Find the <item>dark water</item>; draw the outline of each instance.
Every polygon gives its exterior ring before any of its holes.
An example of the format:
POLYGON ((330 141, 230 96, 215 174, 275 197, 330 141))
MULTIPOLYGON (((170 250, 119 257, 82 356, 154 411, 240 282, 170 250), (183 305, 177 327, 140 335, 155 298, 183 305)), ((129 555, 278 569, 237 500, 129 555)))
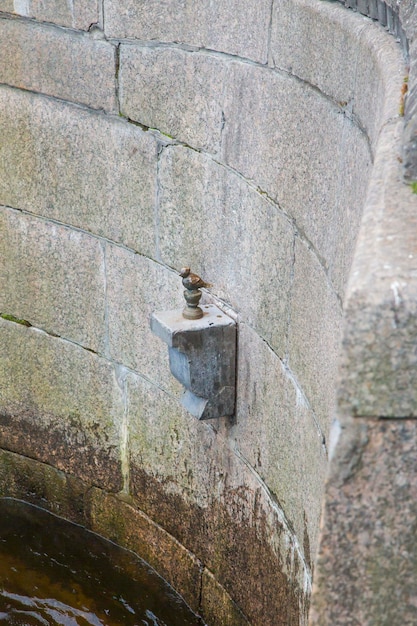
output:
POLYGON ((0 499, 0 624, 27 626, 36 625, 91 626, 203 626, 203 622, 192 613, 170 586, 142 561, 130 553, 84 529, 54 516, 40 509, 12 499, 0 499))

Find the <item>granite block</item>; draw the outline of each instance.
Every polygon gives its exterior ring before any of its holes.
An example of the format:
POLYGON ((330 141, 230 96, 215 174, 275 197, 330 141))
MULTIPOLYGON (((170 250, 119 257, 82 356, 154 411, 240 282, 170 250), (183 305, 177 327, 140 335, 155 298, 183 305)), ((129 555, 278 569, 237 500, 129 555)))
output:
POLYGON ((0 0, 0 11, 10 12, 25 17, 33 18, 39 21, 50 22, 64 26, 87 31, 93 25, 100 22, 101 16, 100 6, 99 0, 49 0, 46 2, 43 0, 0 0))
POLYGON ((293 256, 293 228, 291 222, 275 205, 235 174, 206 156, 181 147, 168 147, 163 152, 160 162, 159 223, 159 242, 161 258, 166 263, 174 267, 189 266, 213 284, 210 292, 237 310, 241 318, 253 326, 282 355, 284 351, 288 316, 288 302, 293 256))
POLYGON ((207 425, 186 414, 180 407, 178 401, 143 379, 130 375, 128 379, 131 494, 141 509, 168 532, 174 536, 210 570, 218 583, 233 599, 251 623, 263 623, 269 626, 284 626, 299 624, 305 616, 308 574, 297 543, 291 531, 286 524, 279 505, 235 446, 231 434, 231 423, 223 420, 207 425))
POLYGON ((401 179, 401 164, 398 159, 402 132, 402 120, 398 119, 383 129, 380 139, 366 199, 365 208, 346 296, 346 301, 340 379, 338 394, 340 410, 344 413, 362 416, 410 417, 417 415, 416 372, 417 357, 416 346, 416 290, 415 279, 417 272, 415 247, 417 197, 401 179))
POLYGON ((304 392, 309 404, 314 411, 320 424, 322 431, 327 439, 332 414, 335 408, 337 375, 337 361, 339 356, 341 332, 342 312, 340 303, 316 255, 302 241, 296 240, 294 281, 292 291, 288 365, 304 392))
POLYGON ((79 478, 61 471, 45 463, 5 450, 0 450, 0 496, 14 498, 38 506, 73 522, 80 524, 85 524, 84 497, 89 488, 79 478))
POLYGON ((112 365, 88 351, 32 328, 28 328, 18 323, 0 319, 2 354, 0 365, 0 446, 7 449, 46 463, 75 476, 87 483, 98 485, 110 491, 119 491, 122 487, 120 456, 121 424, 124 413, 123 391, 119 386, 112 365))
POLYGON ((388 34, 382 27, 371 22, 362 32, 360 42, 361 52, 358 56, 355 85, 355 100, 353 106, 353 113, 359 120, 369 138, 371 145, 374 151, 382 127, 388 120, 398 118, 400 112, 401 94, 404 78, 408 73, 399 47, 394 38, 388 34))
POLYGON ((116 112, 118 108, 116 98, 115 47, 106 41, 96 40, 89 35, 22 20, 0 19, 0 57, 2 61, 0 68, 0 82, 13 86, 82 104, 95 109, 103 109, 108 112, 116 112))
POLYGON ((1 278, 0 293, 0 313, 20 318, 51 334, 58 335, 97 352, 103 352, 105 341, 105 281, 103 249, 99 241, 86 234, 3 207, 0 212, 0 274, 1 278))
POLYGON ((86 110, 41 96, 2 87, 0 91, 0 122, 3 129, 0 150, 0 162, 3 174, 0 183, 0 203, 48 217, 123 243, 139 252, 152 255, 154 251, 154 214, 157 147, 155 138, 121 119, 86 110))
POLYGON ((359 624, 366 626, 399 626, 416 623, 417 605, 415 583, 417 568, 417 557, 415 540, 417 508, 417 468, 415 452, 416 420, 355 419, 343 419, 341 432, 328 477, 320 551, 316 567, 310 624, 320 626, 351 626, 359 624))
POLYGON ((120 64, 119 77, 121 110, 124 115, 146 126, 154 128, 197 149, 203 149, 215 153, 219 150, 221 134, 223 124, 222 109, 223 91, 227 73, 226 64, 221 59, 207 54, 193 53, 181 49, 162 47, 142 47, 122 44, 120 51, 120 64))
POLYGON ((316 87, 343 107, 351 103, 355 94, 355 68, 359 53, 358 44, 361 34, 367 23, 365 19, 337 4, 328 2, 317 2, 313 0, 279 0, 274 3, 271 37, 271 62, 275 68, 287 71, 316 87))
POLYGON ((324 480, 327 468, 327 456, 321 433, 311 409, 307 406, 301 389, 297 386, 291 373, 264 342, 245 324, 239 324, 239 350, 236 424, 232 430, 236 448, 273 493, 276 501, 285 512, 285 516, 298 539, 306 563, 311 571, 318 545, 319 527, 324 480))
POLYGON ((111 357, 117 361, 136 371, 174 395, 181 394, 182 387, 170 373, 167 345, 151 332, 150 323, 151 314, 162 306, 168 309, 181 306, 184 301, 182 293, 183 289, 180 276, 151 260, 115 246, 107 245, 107 291, 109 334, 109 349, 111 357))
POLYGON ((285 213, 295 219, 301 230, 324 256, 323 243, 326 224, 333 209, 338 188, 339 169, 343 156, 341 137, 351 127, 351 122, 341 113, 340 109, 309 86, 286 74, 252 66, 235 63, 229 79, 224 112, 226 121, 223 136, 223 161, 251 181, 276 202, 285 213), (326 132, 317 132, 325 127, 326 132))
POLYGON ((195 612, 199 609, 199 599, 201 584, 201 564, 196 557, 146 515, 135 507, 119 498, 108 494, 98 489, 92 488, 89 493, 86 501, 89 526, 92 530, 110 539, 120 545, 134 552, 143 559, 161 575, 184 599, 195 612))
POLYGON ((262 63, 266 63, 271 5, 271 0, 259 0, 256 4, 243 4, 238 0, 218 0, 215 4, 207 1, 200 3, 198 12, 191 1, 176 0, 169 2, 160 2, 160 0, 147 0, 141 4, 133 0, 122 0, 116 3, 111 0, 105 0, 104 6, 105 16, 105 31, 107 36, 119 39, 134 38, 145 41, 179 42, 202 48, 210 49, 248 58, 262 63))

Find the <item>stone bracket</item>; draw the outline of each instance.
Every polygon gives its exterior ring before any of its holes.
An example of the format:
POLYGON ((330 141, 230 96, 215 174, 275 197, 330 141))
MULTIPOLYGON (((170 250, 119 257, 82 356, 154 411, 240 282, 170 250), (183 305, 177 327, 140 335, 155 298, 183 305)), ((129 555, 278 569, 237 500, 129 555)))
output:
POLYGON ((170 369, 174 377, 179 380, 186 390, 181 400, 183 405, 192 415, 201 420, 233 415, 235 410, 236 364, 236 322, 214 305, 202 305, 203 317, 196 320, 184 319, 181 309, 153 313, 151 317, 151 331, 168 345, 170 369))

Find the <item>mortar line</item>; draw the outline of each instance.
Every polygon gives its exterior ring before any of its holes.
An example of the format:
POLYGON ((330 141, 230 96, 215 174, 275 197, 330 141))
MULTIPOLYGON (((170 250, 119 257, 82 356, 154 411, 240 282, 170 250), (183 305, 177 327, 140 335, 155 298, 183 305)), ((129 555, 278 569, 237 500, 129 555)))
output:
POLYGON ((294 232, 292 242, 292 260, 290 274, 290 282, 288 292, 288 302, 287 323, 285 339, 285 353, 282 362, 286 364, 289 362, 290 344, 290 340, 292 324, 292 307, 295 276, 295 269, 296 255, 295 251, 296 243, 296 235, 294 232))
POLYGON ((274 10, 275 6, 275 0, 271 0, 271 5, 270 12, 268 29, 267 44, 267 63, 268 67, 274 67, 274 65, 271 52, 272 30, 274 10))
POLYGON ((119 115, 121 115, 121 111, 120 90, 119 73, 120 69, 120 44, 115 46, 115 83, 116 99, 118 111, 119 115))

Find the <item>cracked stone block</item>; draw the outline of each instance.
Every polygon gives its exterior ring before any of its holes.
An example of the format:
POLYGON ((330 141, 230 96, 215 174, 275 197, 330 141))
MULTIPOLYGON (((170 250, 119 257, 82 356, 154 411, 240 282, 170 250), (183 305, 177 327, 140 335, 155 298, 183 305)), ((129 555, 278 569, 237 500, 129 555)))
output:
POLYGON ((182 282, 179 276, 151 260, 115 246, 108 245, 106 252, 108 320, 109 326, 109 352, 113 359, 124 364, 175 395, 181 394, 182 388, 172 375, 169 368, 168 351, 166 345, 151 332, 150 325, 151 314, 162 307, 169 309, 181 307, 184 303, 182 282))
POLYGON ((266 63, 271 9, 271 0, 260 0, 255 3, 243 3, 238 0, 219 0, 215 3, 207 2, 200 3, 198 12, 192 2, 180 0, 174 0, 168 3, 157 0, 149 0, 139 3, 134 0, 122 0, 116 3, 111 0, 105 0, 104 6, 106 35, 117 39, 134 38, 145 41, 178 42, 210 50, 214 50, 251 59, 262 63, 266 63))
POLYGON ((82 30, 88 30, 93 25, 99 23, 101 18, 99 4, 99 0, 48 0, 46 3, 45 0, 0 0, 0 11, 10 12, 21 16, 33 18, 40 21, 53 23, 82 30))
POLYGON ((110 491, 119 491, 122 487, 120 460, 121 422, 124 412, 123 393, 117 382, 113 366, 103 359, 71 343, 14 322, 0 319, 1 352, 0 369, 0 434, 3 447, 46 463, 75 476, 90 484, 98 485, 110 491))
POLYGON ((0 148, 2 175, 0 182, 0 203, 48 217, 122 243, 138 252, 152 256, 154 251, 154 212, 157 146, 153 136, 124 121, 98 113, 84 110, 77 106, 54 101, 45 97, 4 87, 0 91, 0 124, 2 128, 2 140, 0 148))
POLYGON ((28 321, 32 325, 80 344, 94 351, 103 351, 105 330, 105 289, 104 256, 100 242, 86 234, 2 207, 0 211, 0 274, 2 278, 0 288, 0 312, 28 321))
POLYGON ((272 203, 234 173, 206 156, 182 147, 169 147, 161 154, 160 169, 159 243, 161 259, 170 266, 178 267, 189 266, 214 285, 209 291, 238 311, 241 319, 251 324, 280 354, 284 355, 289 307, 289 289, 293 258, 293 228, 289 219, 272 203))
POLYGON ((0 67, 0 82, 16 87, 83 104, 96 109, 103 109, 108 112, 117 112, 115 68, 115 47, 104 41, 96 40, 88 35, 60 29, 47 25, 40 25, 27 21, 0 19, 0 56, 2 60, 0 67))
POLYGON ((292 290, 288 366, 294 374, 318 420, 323 433, 327 439, 331 417, 334 412, 337 374, 337 361, 340 347, 342 312, 340 302, 315 254, 301 240, 296 240, 294 280, 292 290))
POLYGON ((192 53, 184 50, 164 47, 143 47, 122 44, 120 51, 120 65, 119 76, 121 111, 124 115, 146 126, 151 127, 194 147, 216 153, 219 149, 223 124, 222 105, 224 84, 227 74, 226 64, 220 59, 206 54, 192 53))

